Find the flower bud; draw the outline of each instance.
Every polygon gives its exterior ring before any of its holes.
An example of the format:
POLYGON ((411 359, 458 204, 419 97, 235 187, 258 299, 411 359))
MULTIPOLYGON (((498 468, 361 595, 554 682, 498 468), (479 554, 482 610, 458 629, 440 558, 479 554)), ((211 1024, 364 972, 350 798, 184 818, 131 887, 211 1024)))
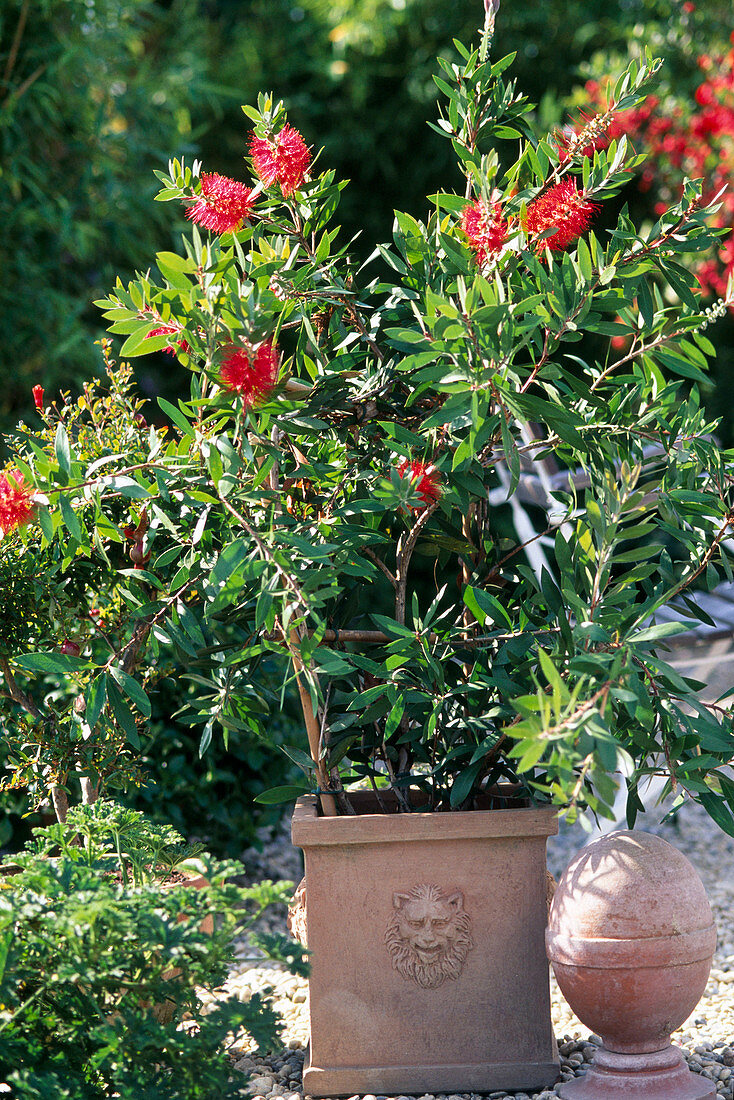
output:
POLYGON ((143 563, 145 556, 141 542, 136 542, 135 545, 130 548, 129 555, 131 560, 137 565, 143 563))

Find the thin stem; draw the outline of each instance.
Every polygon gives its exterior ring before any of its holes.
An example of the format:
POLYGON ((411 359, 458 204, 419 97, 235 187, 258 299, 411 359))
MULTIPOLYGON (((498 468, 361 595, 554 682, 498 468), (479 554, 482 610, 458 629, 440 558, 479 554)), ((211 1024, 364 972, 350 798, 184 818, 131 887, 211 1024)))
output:
POLYGON ((15 65, 26 23, 30 4, 30 0, 23 0, 23 1, 11 47, 3 76, 3 82, 7 87, 15 65))
POLYGON ((545 529, 531 538, 515 546, 512 550, 508 552, 495 564, 487 575, 482 583, 485 584, 499 573, 502 566, 510 559, 534 542, 559 529, 565 521, 548 525, 545 529))
MULTIPOLYGON (((653 611, 663 605, 667 605, 673 598, 690 585, 706 568, 729 531, 734 525, 734 513, 728 513, 722 526, 716 534, 712 543, 703 556, 695 570, 667 592, 657 601, 653 611)), ((633 625, 633 629, 640 624, 642 619, 638 618, 633 625)), ((645 618, 650 614, 650 608, 645 611, 645 618)))
POLYGON ((96 485, 108 479, 125 475, 141 470, 154 469, 169 470, 171 467, 163 463, 148 462, 141 463, 103 474, 97 477, 81 482, 64 486, 52 486, 45 489, 45 495, 50 495, 56 493, 74 492, 85 487, 96 485))
POLYGON ((373 551, 371 547, 365 547, 363 550, 366 556, 370 558, 384 574, 390 582, 393 588, 397 588, 398 582, 396 577, 386 565, 382 559, 373 551))
POLYGON ((404 542, 402 536, 398 544, 396 568, 396 579, 395 620, 404 626, 406 609, 408 571, 412 555, 419 535, 438 506, 438 501, 434 501, 431 505, 425 508, 419 516, 404 542))
POLYGON ((237 520, 250 536, 260 552, 261 556, 271 564, 297 598, 301 613, 306 614, 308 607, 306 598, 295 578, 284 569, 276 559, 273 553, 261 537, 240 512, 236 510, 222 494, 218 492, 219 497, 226 510, 237 520))

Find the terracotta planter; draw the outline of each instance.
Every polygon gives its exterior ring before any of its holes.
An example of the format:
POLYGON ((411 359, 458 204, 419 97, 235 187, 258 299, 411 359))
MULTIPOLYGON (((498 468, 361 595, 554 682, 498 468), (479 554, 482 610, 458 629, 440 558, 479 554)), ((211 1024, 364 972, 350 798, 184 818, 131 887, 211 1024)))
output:
POLYGON ((617 831, 587 846, 570 864, 559 883, 550 913, 546 947, 562 993, 581 1021, 602 1037, 603 1044, 585 1078, 564 1085, 559 1095, 577 1100, 603 1100, 619 1096, 620 1100, 696 1100, 716 1094, 714 1083, 689 1072, 679 1049, 670 1045, 670 1035, 693 1012, 706 986, 716 941, 712 914, 701 880, 688 860, 665 840, 640 831, 617 831))
POLYGON ((320 818, 314 797, 299 798, 293 817, 292 842, 304 850, 307 890, 306 925, 310 958, 310 1048, 304 1071, 304 1092, 316 1097, 377 1093, 469 1092, 542 1087, 558 1079, 558 1061, 550 1018, 549 974, 544 949, 546 914, 545 838, 558 830, 553 809, 516 809, 453 813, 384 814, 376 812, 370 795, 357 796, 358 816, 320 818))

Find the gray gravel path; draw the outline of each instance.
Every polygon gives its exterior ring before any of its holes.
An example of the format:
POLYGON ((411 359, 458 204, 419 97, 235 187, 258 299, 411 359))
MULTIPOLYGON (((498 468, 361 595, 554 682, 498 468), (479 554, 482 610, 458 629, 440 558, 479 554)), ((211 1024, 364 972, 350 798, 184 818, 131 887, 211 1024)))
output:
MULTIPOLYGON (((682 1047, 691 1069, 715 1081, 721 1100, 734 1100, 734 841, 720 832, 699 807, 689 803, 680 810, 675 821, 658 824, 655 819, 638 821, 638 826, 666 838, 690 859, 703 879, 714 912, 719 940, 707 991, 693 1015, 673 1037, 682 1047)), ((247 999, 253 991, 270 987, 285 1024, 283 1048, 266 1056, 253 1054, 246 1036, 236 1042, 233 1051, 235 1071, 242 1076, 242 1096, 262 1100, 303 1100, 301 1074, 308 1033, 307 1010, 307 983, 275 966, 254 967, 243 960, 251 958, 251 950, 243 943, 237 946, 238 963, 223 988, 205 996, 205 1000, 230 995, 247 999)), ((573 1014, 551 978, 552 1017, 561 1057, 561 1081, 553 1088, 534 1093, 497 1091, 489 1093, 491 1100, 514 1096, 518 1100, 553 1100, 562 1081, 583 1073, 598 1041, 573 1014)), ((301 873, 300 853, 291 847, 286 830, 266 841, 262 852, 247 852, 244 860, 253 879, 265 878, 299 880, 301 873)), ((588 838, 578 824, 548 842, 548 865, 558 878, 569 860, 588 838)), ((480 1100, 473 1094, 439 1094, 435 1100, 480 1100)), ((407 1100, 403 1098, 367 1097, 363 1100, 407 1100)), ((284 929, 285 913, 273 917, 284 929)), ((426 1095, 419 1100, 434 1100, 426 1095)))

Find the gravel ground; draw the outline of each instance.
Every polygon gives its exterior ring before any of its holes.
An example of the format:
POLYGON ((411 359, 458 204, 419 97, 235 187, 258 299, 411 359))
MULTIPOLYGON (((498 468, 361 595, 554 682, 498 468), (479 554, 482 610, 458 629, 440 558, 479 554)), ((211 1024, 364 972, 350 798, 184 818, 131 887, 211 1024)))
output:
MULTIPOLYGON (((675 821, 658 824, 645 820, 637 823, 643 829, 658 834, 682 851, 697 869, 706 887, 718 930, 718 943, 710 978, 704 996, 693 1014, 672 1038, 681 1046, 691 1069, 715 1081, 720 1100, 734 1100, 734 841, 719 831, 700 808, 691 803, 680 810, 675 821)), ((215 991, 214 998, 232 994, 246 1000, 253 991, 271 987, 284 1022, 284 1047, 268 1055, 254 1054, 247 1037, 235 1043, 233 1050, 235 1070, 242 1074, 242 1096, 262 1100, 303 1100, 301 1075, 308 1034, 306 982, 272 965, 255 968, 243 961, 252 954, 244 942, 236 950, 242 966, 236 966, 222 990, 215 991)), ((562 1082, 584 1073, 598 1041, 571 1012, 551 976, 552 1017, 561 1057, 561 1080, 554 1088, 532 1093, 495 1091, 488 1094, 491 1100, 514 1096, 518 1100, 553 1100, 562 1082)), ((253 880, 261 878, 300 880, 301 854, 291 846, 285 830, 266 842, 261 852, 250 851, 243 857, 253 880)), ((588 837, 578 825, 548 841, 548 866, 556 878, 588 837)), ((435 1100, 480 1100, 475 1094, 440 1094, 435 1100)), ((273 923, 284 927, 285 914, 274 914, 273 923)), ((385 1100, 366 1096, 363 1100, 385 1100)), ((407 1100, 401 1096, 387 1100, 407 1100)), ((434 1100, 426 1095, 420 1100, 434 1100)))

